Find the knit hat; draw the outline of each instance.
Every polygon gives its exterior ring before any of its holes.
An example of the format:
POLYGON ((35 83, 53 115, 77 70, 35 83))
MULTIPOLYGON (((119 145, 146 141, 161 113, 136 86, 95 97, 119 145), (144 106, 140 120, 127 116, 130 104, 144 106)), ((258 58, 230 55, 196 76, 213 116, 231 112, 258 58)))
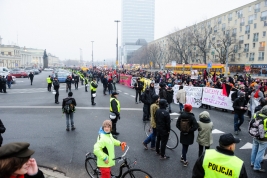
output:
POLYGON ((186 104, 184 105, 184 109, 186 112, 190 112, 192 109, 192 105, 188 104, 186 104))
POLYGON ((158 101, 159 96, 160 95, 154 95, 152 96, 153 104, 157 99, 158 101))
POLYGON ((200 113, 199 116, 200 120, 202 118, 210 118, 210 116, 209 112, 205 111, 204 111, 200 113))
POLYGON ((267 116, 267 106, 264 106, 261 111, 261 113, 267 116))

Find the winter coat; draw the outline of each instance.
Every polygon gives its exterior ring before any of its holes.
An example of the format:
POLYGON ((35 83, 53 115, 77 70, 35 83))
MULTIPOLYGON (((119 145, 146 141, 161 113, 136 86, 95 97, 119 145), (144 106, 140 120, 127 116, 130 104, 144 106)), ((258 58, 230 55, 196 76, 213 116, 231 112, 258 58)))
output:
POLYGON ((160 88, 159 91, 159 95, 160 99, 166 99, 167 101, 167 92, 165 88, 160 88))
POLYGON ((164 107, 164 109, 160 108, 161 109, 156 110, 155 116, 156 126, 157 132, 158 132, 163 135, 168 135, 170 131, 170 123, 171 123, 169 111, 168 113, 164 107))
POLYGON ((112 134, 108 133, 105 133, 101 126, 100 128, 99 133, 97 140, 97 141, 94 146, 94 153, 97 157, 97 166, 100 167, 110 167, 115 165, 115 160, 113 160, 115 157, 115 153, 114 146, 120 146, 120 141, 117 140, 113 138, 112 134), (103 161, 106 159, 108 159, 109 163, 107 164, 103 161))
POLYGON ((174 91, 173 92, 172 88, 168 89, 167 90, 167 101, 168 103, 172 103, 173 99, 173 95, 174 91))
POLYGON ((182 103, 180 104, 185 104, 186 102, 186 93, 184 89, 180 89, 182 90, 178 90, 176 96, 177 102, 182 103))
POLYGON ((240 98, 235 99, 233 103, 234 113, 237 114, 243 114, 248 110, 242 109, 239 108, 241 107, 246 107, 246 103, 247 104, 245 99, 245 97, 243 101, 242 98, 243 97, 238 97, 240 98))
POLYGON ((3 139, 1 134, 5 132, 6 129, 1 120, 0 118, 0 147, 2 144, 3 139))
POLYGON ((156 128, 155 114, 157 109, 159 109, 159 105, 158 100, 157 102, 152 104, 150 107, 151 121, 151 126, 152 128, 156 128))
POLYGON ((189 121, 190 129, 188 133, 184 133, 180 132, 180 143, 182 144, 189 145, 193 144, 194 140, 194 130, 195 132, 198 128, 198 124, 193 113, 189 112, 183 112, 179 117, 176 124, 176 126, 180 131, 180 127, 181 119, 189 119, 189 121))
POLYGON ((200 118, 200 120, 198 122, 198 130, 197 143, 198 141, 199 145, 206 146, 210 146, 213 142, 212 132, 213 124, 210 119, 211 118, 200 118))
POLYGON ((110 80, 108 82, 108 90, 113 90, 113 82, 114 81, 110 80))

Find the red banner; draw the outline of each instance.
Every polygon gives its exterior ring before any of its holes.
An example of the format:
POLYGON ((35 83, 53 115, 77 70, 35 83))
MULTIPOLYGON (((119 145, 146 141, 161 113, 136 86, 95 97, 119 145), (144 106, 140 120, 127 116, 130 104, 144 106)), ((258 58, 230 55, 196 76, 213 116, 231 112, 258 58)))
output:
POLYGON ((132 76, 130 75, 120 74, 120 79, 119 83, 126 86, 131 87, 131 82, 132 76))

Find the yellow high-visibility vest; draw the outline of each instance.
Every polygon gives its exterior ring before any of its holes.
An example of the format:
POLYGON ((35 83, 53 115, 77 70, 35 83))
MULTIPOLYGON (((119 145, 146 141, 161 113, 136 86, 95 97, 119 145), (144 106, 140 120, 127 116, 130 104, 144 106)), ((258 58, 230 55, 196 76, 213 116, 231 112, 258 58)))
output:
POLYGON ((120 102, 115 98, 110 98, 110 111, 113 112, 111 104, 112 100, 115 100, 117 103, 117 109, 120 114, 120 102))

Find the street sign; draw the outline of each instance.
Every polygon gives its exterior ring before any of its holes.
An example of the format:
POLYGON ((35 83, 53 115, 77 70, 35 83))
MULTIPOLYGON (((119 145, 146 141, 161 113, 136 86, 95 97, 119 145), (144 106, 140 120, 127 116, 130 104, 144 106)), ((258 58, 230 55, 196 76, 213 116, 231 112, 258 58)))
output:
POLYGON ((171 67, 176 67, 176 61, 172 61, 171 65, 173 66, 171 67))
POLYGON ((207 65, 208 70, 209 69, 212 68, 212 62, 209 62, 207 65))

